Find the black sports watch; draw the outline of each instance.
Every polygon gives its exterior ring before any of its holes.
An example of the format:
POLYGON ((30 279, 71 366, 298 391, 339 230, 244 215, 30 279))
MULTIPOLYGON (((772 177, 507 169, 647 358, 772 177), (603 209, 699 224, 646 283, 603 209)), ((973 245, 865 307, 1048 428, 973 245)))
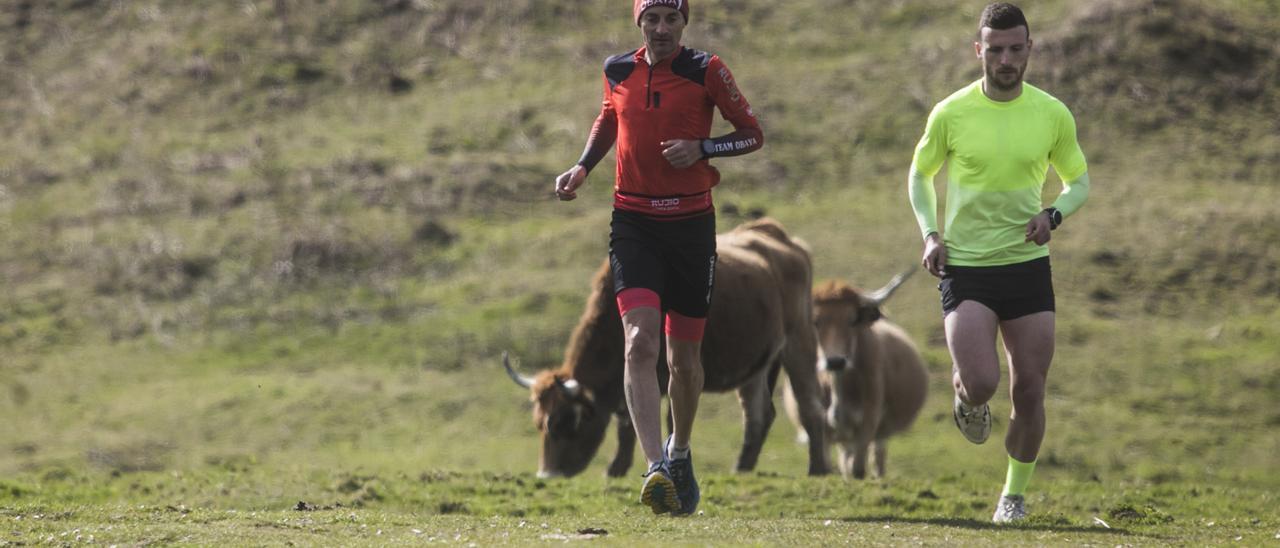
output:
POLYGON ((1063 220, 1062 214, 1056 207, 1049 207, 1043 210, 1048 216, 1051 230, 1056 230, 1061 224, 1063 220))

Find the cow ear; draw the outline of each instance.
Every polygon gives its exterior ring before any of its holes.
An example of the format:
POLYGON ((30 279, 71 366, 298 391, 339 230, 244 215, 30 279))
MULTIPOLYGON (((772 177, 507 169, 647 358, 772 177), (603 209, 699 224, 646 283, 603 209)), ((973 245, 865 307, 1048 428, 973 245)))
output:
POLYGON ((870 324, 881 319, 883 316, 879 306, 866 306, 868 307, 863 307, 860 313, 860 323, 866 324, 870 324))

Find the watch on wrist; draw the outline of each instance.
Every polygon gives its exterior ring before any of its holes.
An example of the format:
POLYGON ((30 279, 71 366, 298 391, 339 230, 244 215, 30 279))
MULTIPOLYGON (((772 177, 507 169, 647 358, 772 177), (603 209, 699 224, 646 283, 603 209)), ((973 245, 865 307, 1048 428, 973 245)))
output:
POLYGON ((704 139, 700 141, 700 149, 702 153, 702 158, 707 158, 711 157, 714 150, 714 142, 710 139, 704 139))
POLYGON ((1056 207, 1050 207, 1043 210, 1048 216, 1051 230, 1056 230, 1061 224, 1063 220, 1062 214, 1056 207))

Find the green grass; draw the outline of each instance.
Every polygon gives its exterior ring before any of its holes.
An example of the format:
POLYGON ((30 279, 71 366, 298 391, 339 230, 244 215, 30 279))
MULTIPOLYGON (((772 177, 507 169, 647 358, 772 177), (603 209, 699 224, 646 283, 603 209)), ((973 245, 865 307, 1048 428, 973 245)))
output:
MULTIPOLYGON (((1029 498, 1035 518, 1024 528, 987 525, 1003 476, 1001 443, 968 446, 950 425, 946 353, 932 280, 916 276, 896 295, 887 312, 919 342, 931 372, 929 404, 912 430, 891 443, 888 479, 861 482, 804 477, 805 455, 784 418, 777 421, 755 474, 731 474, 742 431, 733 395, 706 395, 696 435, 704 514, 688 519, 655 519, 636 503, 639 478, 603 479, 612 434, 587 472, 572 480, 536 480, 537 441, 527 395, 500 372, 500 355, 509 350, 526 372, 556 366, 607 245, 611 156, 573 203, 557 203, 549 191, 553 177, 576 158, 599 106, 599 61, 639 44, 625 8, 600 0, 565 8, 541 2, 261 2, 191 7, 68 0, 23 4, 6 22, 11 54, 0 70, 0 418, 0 544, 77 542, 239 544, 561 543, 591 528, 597 541, 757 544, 1200 544, 1278 542, 1280 395, 1280 252, 1274 218, 1277 137, 1280 11, 1263 0, 1045 2, 1029 7, 1037 49, 1027 78, 1064 100, 1075 111, 1094 184, 1090 202, 1052 242, 1058 305, 1058 349, 1050 379, 1049 430, 1029 498)), ((979 76, 968 46, 980 2, 937 0, 891 4, 814 1, 697 4, 686 43, 721 54, 765 124, 766 148, 749 156, 718 161, 721 230, 746 219, 729 211, 764 210, 814 248, 816 274, 874 288, 919 259, 919 237, 907 204, 904 173, 930 105, 979 76)), ((1008 399, 996 398, 996 416, 1008 415, 1008 399)))
MULTIPOLYGON (((0 514, 7 522, 5 541, 20 543, 85 541, 91 534, 96 542, 270 543, 303 542, 373 543, 428 542, 522 543, 596 537, 630 543, 672 541, 685 543, 773 544, 790 542, 903 544, 910 543, 1197 545, 1242 541, 1250 545, 1272 543, 1278 527, 1274 491, 1254 486, 1173 485, 1072 477, 1057 470, 1041 472, 1047 489, 1028 498, 1037 515, 1018 527, 995 527, 988 522, 991 503, 988 482, 963 472, 931 477, 851 482, 765 471, 749 475, 702 474, 704 509, 691 518, 655 517, 635 502, 637 479, 608 480, 594 474, 571 480, 538 480, 528 473, 460 472, 426 468, 335 467, 330 469, 242 459, 215 463, 198 472, 147 472, 119 475, 83 475, 58 469, 46 471, 36 485, 6 482, 0 491, 20 499, 43 493, 38 502, 7 504, 0 514)), ((371 463, 378 457, 356 453, 346 457, 371 463)))

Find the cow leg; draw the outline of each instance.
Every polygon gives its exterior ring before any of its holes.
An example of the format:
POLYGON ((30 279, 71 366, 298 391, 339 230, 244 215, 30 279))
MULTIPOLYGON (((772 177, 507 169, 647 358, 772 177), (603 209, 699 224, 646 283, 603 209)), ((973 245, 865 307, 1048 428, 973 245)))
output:
POLYGON ((617 413, 617 432, 618 444, 617 451, 607 470, 607 476, 612 477, 623 477, 632 465, 636 441, 635 432, 628 412, 624 409, 617 413))
POLYGON ((825 410, 823 406, 821 390, 817 376, 817 353, 816 336, 811 328, 811 323, 806 319, 803 330, 788 337, 787 347, 784 353, 783 361, 797 406, 801 424, 807 435, 809 447, 809 475, 825 475, 830 471, 827 452, 825 410))
POLYGON ((771 425, 777 415, 768 388, 767 375, 768 369, 755 376, 737 390, 738 398, 743 409, 744 431, 743 444, 736 468, 737 472, 748 472, 754 469, 771 425))
POLYGON ((852 475, 853 465, 853 456, 856 451, 851 443, 847 442, 839 442, 836 444, 837 464, 840 472, 843 478, 847 479, 852 475))
POLYGON ((871 440, 871 435, 865 432, 866 428, 860 428, 855 436, 853 451, 853 465, 852 473, 855 478, 860 480, 865 478, 867 461, 871 440))
POLYGON ((871 443, 877 436, 882 419, 882 398, 871 397, 864 399, 861 403, 862 412, 854 434, 855 452, 853 474, 856 479, 864 479, 866 475, 866 469, 871 443))
POLYGON ((874 453, 875 473, 877 478, 885 478, 885 472, 887 453, 887 437, 879 437, 874 442, 874 453))

